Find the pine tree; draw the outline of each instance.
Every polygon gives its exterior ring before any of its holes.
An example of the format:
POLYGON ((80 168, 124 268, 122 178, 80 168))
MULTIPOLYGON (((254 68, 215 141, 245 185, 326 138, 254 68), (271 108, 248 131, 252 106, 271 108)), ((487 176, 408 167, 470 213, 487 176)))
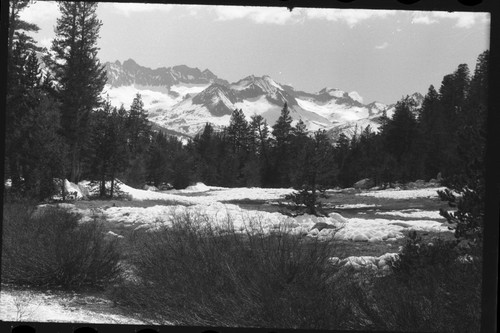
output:
POLYGON ((232 151, 236 154, 249 151, 249 144, 250 130, 249 125, 242 110, 235 109, 231 115, 230 122, 228 126, 225 131, 227 134, 227 139, 229 140, 232 147, 232 151))
POLYGON ((334 166, 334 160, 333 147, 325 130, 319 130, 314 133, 313 138, 306 137, 304 138, 307 149, 305 149, 302 156, 296 156, 300 161, 300 165, 297 166, 300 171, 300 186, 296 186, 297 192, 285 197, 295 203, 294 210, 300 214, 325 215, 319 198, 326 198, 325 191, 327 185, 331 185, 335 176, 336 170, 334 166))
POLYGON ((62 16, 58 18, 55 31, 56 35, 52 45, 52 50, 55 54, 55 58, 48 56, 44 59, 59 84, 58 94, 60 99, 62 112, 61 121, 64 135, 70 148, 70 163, 69 177, 71 181, 77 182, 82 174, 82 152, 87 142, 87 136, 89 124, 89 113, 100 106, 102 101, 100 95, 106 81, 106 73, 104 67, 100 63, 97 57, 98 49, 96 45, 102 23, 96 16, 97 3, 89 2, 59 2, 59 8, 62 16))
POLYGON ((449 203, 451 207, 455 207, 457 211, 449 212, 442 210, 441 214, 454 226, 456 239, 467 242, 466 249, 478 259, 482 257, 482 252, 485 206, 486 195, 485 190, 486 182, 485 178, 486 170, 485 162, 486 146, 486 115, 487 110, 489 53, 487 51, 479 56, 473 78, 466 94, 467 98, 463 104, 463 111, 457 121, 458 130, 457 137, 457 158, 460 163, 460 167, 453 169, 457 172, 447 177, 446 181, 448 189, 440 192, 441 198, 449 203))
POLYGON ((86 157, 86 161, 89 166, 88 170, 90 179, 99 181, 99 194, 101 197, 112 196, 116 189, 115 177, 118 173, 123 171, 128 163, 128 154, 125 127, 125 123, 127 114, 123 108, 119 110, 106 101, 101 109, 91 113, 90 126, 91 133, 89 143, 85 152, 86 157), (111 182, 109 190, 106 187, 107 181, 111 182))
POLYGON ((40 49, 34 40, 28 33, 38 31, 39 27, 34 24, 21 20, 19 16, 20 12, 25 9, 30 5, 30 1, 26 0, 14 0, 9 2, 9 19, 8 42, 6 107, 5 116, 6 126, 5 149, 6 165, 8 169, 4 172, 4 177, 10 177, 13 191, 20 190, 22 173, 20 164, 20 160, 22 153, 19 148, 23 139, 22 134, 25 124, 26 118, 31 109, 37 105, 38 101, 33 91, 37 86, 39 82, 39 71, 35 53, 33 51, 40 49))
POLYGON ((143 153, 148 140, 151 127, 149 124, 147 119, 148 115, 146 110, 144 110, 144 104, 142 100, 142 96, 138 93, 137 93, 132 102, 128 116, 126 125, 129 138, 129 143, 130 151, 135 154, 139 154, 143 153))
POLYGON ((15 43, 18 41, 25 45, 26 49, 30 51, 39 51, 43 49, 36 45, 35 40, 30 36, 26 33, 33 32, 38 32, 39 28, 36 24, 30 23, 20 19, 19 15, 21 11, 29 7, 32 1, 28 0, 10 0, 9 3, 10 6, 9 11, 9 20, 8 43, 8 54, 10 59, 14 48, 15 43))
POLYGON ((442 170, 446 161, 443 161, 442 148, 446 139, 446 135, 444 126, 445 120, 441 111, 439 94, 431 84, 423 101, 418 122, 418 137, 419 155, 423 164, 423 176, 428 179, 436 177, 438 173, 442 170))
POLYGON ((290 162, 291 158, 290 153, 290 142, 291 144, 293 130, 291 124, 293 122, 286 102, 280 114, 280 116, 273 127, 272 133, 274 137, 274 160, 273 167, 269 175, 270 178, 274 180, 274 186, 290 186, 290 177, 289 173, 290 169, 290 162))
POLYGON ((399 172, 398 176, 399 180, 406 181, 410 179, 413 175, 413 162, 410 157, 416 157, 413 153, 417 128, 417 124, 413 110, 415 103, 408 95, 396 104, 394 115, 382 128, 382 134, 384 138, 384 142, 388 152, 393 156, 397 163, 399 172))
POLYGON ((278 119, 273 127, 272 133, 275 138, 277 150, 282 150, 290 143, 292 131, 292 125, 291 127, 292 119, 288 107, 286 101, 278 119))
POLYGON ((162 132, 158 132, 153 134, 152 138, 151 143, 148 149, 147 168, 148 175, 147 177, 148 181, 152 183, 158 187, 162 183, 167 181, 169 162, 170 157, 169 155, 167 138, 162 132))
POLYGON ((207 184, 213 184, 211 185, 219 184, 219 176, 217 170, 217 166, 219 158, 218 149, 218 139, 211 124, 207 122, 201 134, 197 134, 193 140, 192 145, 188 145, 187 149, 191 154, 194 160, 193 173, 195 174, 195 178, 207 184))
POLYGON ((36 51, 40 50, 33 38, 26 33, 39 31, 38 26, 19 19, 19 13, 29 5, 30 1, 11 1, 9 13, 8 50, 8 64, 6 110, 6 128, 5 153, 7 169, 4 176, 12 179, 12 192, 42 200, 47 198, 54 194, 54 185, 53 178, 61 177, 61 173, 64 166, 62 158, 65 151, 65 146, 58 134, 59 128, 59 105, 51 96, 48 86, 48 79, 42 82, 36 51))
POLYGON ((147 149, 150 143, 151 127, 147 119, 147 111, 144 110, 144 106, 141 95, 137 94, 131 105, 126 122, 126 128, 129 156, 129 164, 126 173, 126 180, 133 186, 141 186, 145 183, 147 170, 146 169, 146 159, 147 149))
POLYGON ((442 127, 444 131, 445 138, 443 142, 442 151, 443 160, 446 161, 442 171, 445 178, 457 172, 456 168, 460 165, 457 149, 457 145, 459 124, 458 122, 463 112, 470 82, 470 77, 469 70, 466 64, 461 64, 453 74, 446 75, 443 79, 442 84, 439 91, 440 95, 440 103, 443 120, 442 127))
POLYGON ((269 184, 268 177, 268 173, 271 166, 269 157, 270 145, 269 128, 265 119, 260 115, 253 115, 251 119, 250 127, 253 146, 253 161, 245 167, 253 172, 247 172, 248 174, 252 173, 253 179, 252 183, 248 186, 266 186, 269 184), (254 174, 257 172, 258 176, 254 174))

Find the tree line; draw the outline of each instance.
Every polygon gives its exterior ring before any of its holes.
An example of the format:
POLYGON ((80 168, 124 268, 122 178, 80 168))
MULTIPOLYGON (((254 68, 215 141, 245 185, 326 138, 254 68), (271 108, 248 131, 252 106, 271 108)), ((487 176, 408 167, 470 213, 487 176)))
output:
POLYGON ((375 185, 387 186, 392 183, 437 178, 440 172, 442 179, 453 179, 466 173, 469 163, 480 163, 483 159, 485 143, 484 136, 487 109, 487 75, 489 52, 485 51, 478 58, 473 76, 465 64, 460 65, 453 73, 445 76, 438 92, 431 84, 421 106, 417 107, 416 102, 407 96, 396 103, 393 117, 382 116, 379 131, 373 131, 369 126, 349 137, 343 133, 334 141, 326 130, 319 130, 312 134, 308 134, 304 123, 300 120, 293 126, 288 108, 285 104, 276 123, 270 128, 261 116, 255 115, 247 122, 241 110, 234 110, 228 127, 216 132, 210 124, 186 147, 194 160, 193 177, 208 184, 228 186, 297 187, 305 185, 314 185, 350 187, 359 179, 371 178, 375 185))
POLYGON ((284 105, 278 120, 271 127, 260 114, 247 119, 241 109, 233 112, 228 126, 217 129, 209 124, 187 144, 172 136, 151 129, 140 94, 136 96, 130 106, 114 107, 101 96, 107 73, 97 57, 97 41, 102 23, 96 16, 97 2, 59 2, 61 16, 57 21, 55 38, 50 49, 43 58, 43 69, 38 59, 41 49, 28 33, 37 31, 38 27, 19 18, 19 13, 30 4, 28 0, 14 0, 10 2, 9 17, 8 66, 6 109, 5 179, 11 179, 11 192, 44 200, 58 191, 53 179, 68 179, 75 183, 84 179, 98 182, 100 196, 113 196, 116 192, 116 178, 132 186, 169 184, 178 189, 198 181, 217 186, 284 187, 309 188, 312 192, 327 187, 350 187, 359 179, 370 178, 377 185, 389 185, 394 182, 436 178, 440 172, 445 180, 466 174, 469 163, 482 163, 484 153, 484 137, 487 103, 488 50, 481 54, 472 76, 466 64, 459 65, 455 72, 444 77, 439 91, 431 85, 420 108, 410 97, 404 97, 396 104, 393 118, 385 116, 377 133, 368 127, 350 137, 342 133, 335 141, 325 129, 309 134, 303 121, 293 123, 288 106, 284 105))

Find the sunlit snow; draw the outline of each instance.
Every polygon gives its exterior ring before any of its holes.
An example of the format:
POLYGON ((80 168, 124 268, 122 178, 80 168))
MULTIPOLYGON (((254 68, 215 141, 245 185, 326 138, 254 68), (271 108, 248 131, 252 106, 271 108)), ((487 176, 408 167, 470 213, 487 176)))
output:
MULTIPOLYGON (((242 208, 229 202, 264 200, 270 202, 282 199, 288 194, 292 193, 294 189, 235 188, 211 187, 200 182, 183 190, 159 192, 135 189, 124 184, 120 184, 120 189, 132 200, 158 200, 158 205, 147 207, 111 207, 101 211, 109 223, 114 223, 124 226, 137 227, 149 229, 154 228, 159 224, 170 225, 172 221, 186 214, 204 219, 214 225, 225 226, 230 222, 236 229, 242 231, 252 224, 258 223, 266 232, 278 227, 285 227, 296 233, 325 240, 333 238, 361 242, 366 241, 371 242, 392 241, 403 237, 403 230, 409 229, 438 232, 444 232, 448 230, 438 213, 413 210, 378 212, 382 214, 400 216, 408 219, 399 220, 380 218, 365 219, 361 218, 351 218, 347 219, 336 213, 332 213, 327 217, 318 217, 306 214, 298 217, 290 217, 277 212, 268 212, 242 208), (332 227, 320 230, 312 228, 320 221, 332 227)), ((384 193, 391 198, 399 198, 432 197, 437 196, 436 188, 394 191, 370 191, 357 194, 379 196, 384 193)), ((343 206, 343 208, 359 208, 374 207, 374 205, 352 204, 343 206)), ((88 218, 96 212, 89 210, 79 210, 79 213, 88 218)), ((74 209, 70 203, 65 205, 69 208, 74 209)), ((86 184, 81 182, 80 187, 86 184)))
POLYGON ((356 195, 363 196, 370 196, 379 198, 400 199, 423 198, 438 198, 437 190, 445 190, 445 187, 440 187, 438 188, 426 188, 420 189, 402 190, 390 189, 375 191, 371 191, 359 193, 356 195))

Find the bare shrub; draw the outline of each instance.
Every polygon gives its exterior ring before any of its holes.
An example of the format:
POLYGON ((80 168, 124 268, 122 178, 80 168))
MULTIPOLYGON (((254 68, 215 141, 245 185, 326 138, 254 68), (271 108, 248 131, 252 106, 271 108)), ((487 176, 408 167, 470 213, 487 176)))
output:
POLYGON ((139 231, 130 240, 134 250, 133 263, 136 268, 137 279, 123 284, 114 290, 114 297, 117 302, 141 309, 156 321, 187 325, 295 328, 329 328, 340 327, 344 310, 338 306, 333 286, 328 279, 337 269, 327 261, 332 254, 331 243, 305 238, 292 234, 287 226, 280 225, 270 232, 266 232, 260 220, 247 220, 243 232, 236 231, 229 216, 222 226, 216 226, 204 215, 187 213, 175 216, 172 226, 164 226, 153 232, 139 231))
POLYGON ((380 277, 366 273, 362 280, 367 283, 359 283, 360 279, 338 279, 343 282, 342 290, 359 320, 349 323, 349 329, 374 329, 388 331, 406 331, 479 332, 481 312, 481 261, 461 262, 453 248, 455 242, 438 240, 431 245, 423 243, 415 233, 410 235, 397 260, 392 263, 392 274, 380 277))
POLYGON ((4 205, 3 224, 2 280, 6 282, 39 286, 56 285, 68 288, 83 286, 101 286, 113 280, 119 274, 119 252, 115 242, 105 239, 102 226, 97 217, 87 223, 78 223, 80 217, 62 208, 52 207, 36 208, 32 205, 24 203, 9 203, 4 205))
POLYGON ((20 292, 14 296, 13 300, 16 311, 16 316, 15 321, 28 321, 33 315, 36 311, 40 304, 39 302, 35 302, 36 298, 35 294, 31 290, 26 292, 20 292))

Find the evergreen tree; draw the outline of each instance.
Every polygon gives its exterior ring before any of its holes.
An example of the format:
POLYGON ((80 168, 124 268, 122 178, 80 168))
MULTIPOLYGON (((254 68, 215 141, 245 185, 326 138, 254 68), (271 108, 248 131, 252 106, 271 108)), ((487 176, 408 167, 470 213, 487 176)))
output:
POLYGON ((406 181, 410 179, 414 173, 412 155, 414 159, 416 157, 413 153, 415 136, 416 138, 417 124, 413 110, 415 106, 415 102, 407 96, 397 103, 393 117, 383 126, 382 131, 384 139, 384 142, 388 152, 393 156, 397 163, 399 172, 398 178, 401 180, 406 181))
POLYGON ((468 88, 470 83, 469 70, 466 64, 461 64, 453 74, 446 75, 443 79, 442 84, 439 91, 440 95, 440 103, 443 120, 442 124, 445 137, 443 141, 442 152, 443 160, 447 161, 443 167, 442 174, 446 177, 457 172, 456 168, 460 165, 457 149, 457 145, 459 124, 458 121, 464 111, 465 102, 467 97, 468 88))
POLYGON ((88 148, 85 155, 89 166, 90 178, 99 181, 100 196, 103 197, 107 196, 112 197, 116 192, 117 186, 115 179, 118 173, 123 171, 127 165, 128 161, 127 141, 125 129, 126 113, 123 108, 118 109, 111 106, 108 100, 101 109, 91 113, 90 127, 91 131, 88 148), (108 192, 105 184, 109 181, 111 184, 108 192))
POLYGON ((228 126, 225 131, 226 132, 226 136, 230 143, 231 144, 233 153, 238 154, 250 151, 249 150, 249 146, 250 130, 249 125, 242 110, 235 109, 231 115, 230 122, 228 126))
POLYGON ((315 215, 325 215, 319 198, 326 198, 325 191, 327 185, 332 185, 335 174, 333 147, 325 130, 319 130, 314 133, 313 138, 305 137, 307 149, 305 149, 302 156, 295 157, 301 161, 297 171, 300 170, 300 180, 301 186, 295 187, 298 191, 285 197, 290 200, 295 203, 294 210, 301 214, 305 213, 315 215))
POLYGON ((466 94, 466 100, 463 106, 463 110, 457 122, 458 129, 457 152, 457 157, 461 167, 455 168, 456 173, 447 177, 446 181, 448 189, 439 192, 441 198, 449 203, 451 207, 457 208, 453 213, 441 210, 441 214, 454 226, 456 239, 461 243, 465 242, 467 246, 461 246, 462 250, 474 256, 474 260, 481 261, 483 240, 485 205, 485 176, 486 132, 488 83, 488 66, 489 54, 488 50, 479 56, 473 78, 466 94))
POLYGON ((442 148, 446 139, 445 118, 444 120, 438 93, 432 85, 428 88, 428 92, 425 96, 422 105, 418 122, 418 130, 417 155, 420 156, 420 160, 422 164, 421 176, 426 179, 435 178, 442 169, 446 161, 443 160, 442 148))
POLYGON ((201 134, 197 134, 194 138, 191 145, 188 145, 187 150, 191 152, 194 162, 193 172, 196 179, 205 183, 213 185, 219 184, 219 175, 217 170, 217 166, 219 162, 219 153, 218 139, 211 124, 207 122, 201 134))
POLYGON ((161 183, 166 182, 168 170, 169 158, 168 153, 167 140, 165 136, 162 132, 156 132, 158 133, 153 133, 151 143, 148 149, 147 170, 147 178, 148 182, 152 183, 158 187, 161 183))
POLYGON ((292 129, 291 122, 292 124, 292 120, 286 101, 278 119, 273 127, 272 133, 275 139, 276 147, 280 150, 285 150, 291 139, 292 129))
POLYGON ((146 159, 147 149, 150 143, 151 127, 147 119, 147 111, 144 110, 144 106, 141 95, 137 94, 130 107, 125 125, 126 129, 129 155, 130 159, 125 178, 133 186, 143 186, 146 179, 146 159))
POLYGON ((7 77, 6 114, 6 128, 5 153, 6 171, 3 176, 10 178, 12 182, 11 191, 20 195, 32 197, 41 200, 49 198, 55 191, 53 179, 61 177, 61 172, 64 166, 62 159, 65 151, 65 146, 58 134, 59 128, 59 105, 51 96, 48 86, 48 80, 42 81, 36 51, 40 50, 33 38, 26 33, 38 31, 38 26, 19 19, 19 13, 29 5, 30 1, 11 1, 9 13, 8 50, 7 77))
POLYGON ((271 167, 269 155, 270 147, 269 129, 266 120, 260 115, 252 115, 250 125, 253 148, 252 148, 254 160, 245 167, 251 171, 246 173, 252 173, 253 179, 249 186, 265 186, 269 184, 268 174, 271 167), (258 172, 258 176, 254 173, 258 172))
POLYGON ((38 32, 39 28, 36 24, 30 23, 20 19, 19 15, 21 11, 29 7, 29 5, 33 3, 33 1, 27 0, 9 0, 9 20, 8 43, 8 57, 10 58, 14 49, 14 44, 18 41, 24 44, 25 48, 30 51, 39 51, 43 49, 36 45, 35 40, 30 36, 26 33, 33 32, 38 32))
POLYGON ((96 45, 102 23, 96 16, 97 3, 91 2, 59 2, 59 7, 62 17, 58 18, 55 31, 56 35, 52 45, 52 50, 55 54, 55 58, 48 56, 44 59, 59 84, 59 96, 62 112, 61 123, 66 140, 70 148, 70 162, 69 179, 74 182, 78 181, 82 173, 82 152, 87 142, 89 130, 89 113, 101 105, 100 94, 106 81, 106 73, 104 67, 100 63, 97 57, 98 49, 96 45))
POLYGON ((274 186, 289 186, 290 184, 289 174, 290 168, 290 146, 293 130, 291 124, 293 122, 286 102, 277 121, 273 127, 272 133, 274 137, 274 161, 272 170, 269 175, 270 178, 274 180, 274 186))
POLYGON ((337 178, 337 183, 342 187, 349 187, 351 184, 351 179, 349 176, 349 166, 348 162, 350 158, 350 143, 348 137, 343 133, 341 133, 338 138, 334 149, 335 158, 339 172, 337 178))

